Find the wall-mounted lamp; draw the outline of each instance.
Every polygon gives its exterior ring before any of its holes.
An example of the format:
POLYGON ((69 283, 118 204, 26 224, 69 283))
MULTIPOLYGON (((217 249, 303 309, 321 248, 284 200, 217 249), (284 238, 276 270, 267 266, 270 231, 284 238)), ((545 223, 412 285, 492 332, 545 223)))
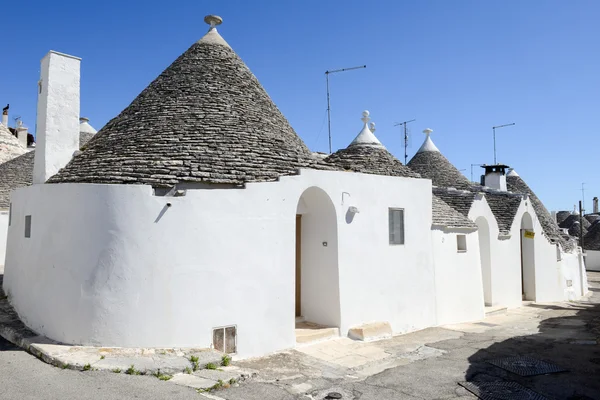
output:
POLYGON ((167 203, 166 204, 167 207, 171 207, 173 205, 170 203, 171 202, 167 203))
POLYGON ((360 212, 358 208, 355 206, 351 206, 348 208, 348 212, 355 214, 360 212))

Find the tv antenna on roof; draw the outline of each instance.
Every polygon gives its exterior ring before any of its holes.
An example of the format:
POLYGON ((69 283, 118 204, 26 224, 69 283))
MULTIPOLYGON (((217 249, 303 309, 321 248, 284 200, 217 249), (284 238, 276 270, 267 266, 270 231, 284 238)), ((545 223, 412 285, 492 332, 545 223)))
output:
POLYGON ((397 123, 393 126, 397 126, 402 125, 405 127, 403 128, 404 134, 404 163, 406 166, 407 162, 407 150, 409 143, 409 132, 407 128, 407 123, 413 122, 417 120, 415 119, 407 121, 406 121, 399 123, 397 123))
POLYGON ((330 102, 329 79, 329 75, 333 73, 342 72, 358 69, 366 68, 366 64, 361 66, 353 67, 349 68, 345 68, 334 70, 327 70, 325 73, 326 77, 327 95, 327 108, 328 124, 329 146, 329 153, 332 154, 332 145, 331 130, 330 107, 330 102))
POLYGON ((498 127, 499 128, 516 125, 514 124, 516 123, 508 123, 510 124, 506 124, 492 127, 493 131, 494 149, 494 165, 498 164, 497 163, 496 156, 496 136, 495 131, 498 127))

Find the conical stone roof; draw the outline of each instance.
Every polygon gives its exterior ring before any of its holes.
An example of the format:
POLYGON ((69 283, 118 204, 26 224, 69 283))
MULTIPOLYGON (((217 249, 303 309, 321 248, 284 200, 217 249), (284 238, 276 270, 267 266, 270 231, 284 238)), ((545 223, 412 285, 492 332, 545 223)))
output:
POLYGON ((584 229, 588 229, 590 227, 591 223, 585 218, 580 218, 580 214, 570 214, 569 216, 562 221, 559 225, 560 228, 569 229, 573 226, 572 225, 576 223, 579 224, 581 219, 584 229))
POLYGON ((584 249, 589 250, 600 251, 600 220, 596 220, 590 227, 587 234, 584 237, 584 246, 583 244, 584 249))
POLYGON ((431 130, 427 129, 423 132, 427 135, 425 141, 421 147, 407 165, 411 169, 421 175, 421 177, 431 179, 434 186, 443 187, 453 187, 459 189, 469 190, 472 186, 468 179, 453 165, 441 153, 433 143, 430 137, 431 130))
POLYGON ((369 112, 364 110, 362 120, 364 125, 362 129, 357 136, 347 148, 338 151, 325 158, 325 162, 343 170, 362 173, 391 176, 418 178, 421 176, 405 166, 387 150, 375 136, 371 129, 367 126, 369 119, 369 112))
POLYGON ((477 225, 463 214, 449 205, 439 197, 432 193, 432 225, 448 228, 470 228, 474 230, 477 230, 477 225))
POLYGON ((11 132, 4 125, 0 123, 0 164, 4 163, 27 152, 27 149, 22 146, 19 141, 17 137, 13 136, 11 132))
POLYGON ((0 209, 9 207, 10 201, 10 195, 12 191, 20 187, 31 185, 33 180, 34 151, 30 151, 0 165, 0 209))
POLYGON ((167 187, 182 182, 194 182, 240 184, 250 181, 272 181, 283 175, 294 175, 299 168, 310 168, 318 163, 249 69, 219 34, 214 26, 220 23, 220 18, 211 16, 204 19, 211 23, 211 29, 202 39, 195 43, 154 80, 130 105, 98 132, 97 136, 89 142, 86 149, 47 182, 52 183, 77 182, 122 184, 127 183, 148 184, 159 187, 167 187))
POLYGON ((558 226, 547 209, 541 201, 524 181, 515 171, 514 175, 511 170, 511 173, 507 175, 507 187, 509 191, 516 193, 527 194, 543 229, 544 233, 549 240, 555 241, 560 243, 564 249, 568 251, 572 249, 572 245, 564 239, 561 234, 558 226))
POLYGON ((556 221, 559 225, 559 227, 561 223, 571 215, 571 212, 569 211, 558 211, 556 214, 556 221))

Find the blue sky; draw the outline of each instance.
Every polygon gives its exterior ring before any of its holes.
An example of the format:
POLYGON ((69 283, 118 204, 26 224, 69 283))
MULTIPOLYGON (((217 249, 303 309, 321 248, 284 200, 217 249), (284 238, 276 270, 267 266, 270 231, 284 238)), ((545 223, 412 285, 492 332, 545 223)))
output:
POLYGON ((422 129, 433 128, 433 140, 448 159, 470 178, 471 164, 493 163, 492 126, 513 122, 517 125, 497 130, 498 161, 514 167, 550 209, 570 209, 581 197, 581 182, 586 182, 586 207, 591 208, 592 196, 600 196, 600 173, 595 155, 599 131, 597 122, 600 88, 600 2, 593 0, 553 1, 530 0, 474 1, 458 0, 366 1, 113 1, 89 2, 66 0, 59 2, 21 0, 3 3, 3 60, 0 64, 0 103, 11 103, 11 117, 19 115, 32 130, 35 125, 36 83, 39 78, 39 60, 51 49, 82 57, 81 113, 98 129, 125 108, 156 76, 208 30, 202 19, 207 14, 218 14, 225 20, 218 30, 252 70, 303 140, 313 151, 327 151, 325 70, 367 64, 367 69, 331 75, 332 134, 334 150, 347 146, 361 128, 361 112, 367 108, 377 126, 376 136, 403 162, 402 134, 394 123, 413 119, 409 160, 423 140, 422 129))

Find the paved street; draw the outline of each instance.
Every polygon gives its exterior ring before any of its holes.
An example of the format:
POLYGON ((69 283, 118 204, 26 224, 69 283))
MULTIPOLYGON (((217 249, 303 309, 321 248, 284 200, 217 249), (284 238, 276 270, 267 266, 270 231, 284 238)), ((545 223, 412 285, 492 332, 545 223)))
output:
MULTIPOLYGON (((323 399, 331 392, 341 393, 343 399, 475 399, 474 395, 456 383, 465 380, 515 382, 550 399, 585 400, 600 399, 600 347, 597 342, 600 337, 600 273, 589 273, 590 288, 594 294, 587 302, 551 304, 534 304, 499 315, 489 317, 484 321, 428 329, 372 343, 353 342, 343 338, 315 344, 264 358, 237 362, 239 366, 260 371, 257 377, 236 387, 212 392, 211 398, 234 400, 264 400, 323 399), (523 377, 485 362, 507 356, 528 356, 554 364, 567 370, 561 373, 523 377)), ((66 399, 197 399, 206 397, 192 389, 161 381, 152 376, 131 376, 109 372, 64 370, 46 364, 0 338, 0 399, 66 399)))
POLYGON ((69 400, 93 399, 104 400, 131 399, 194 399, 198 400, 199 396, 195 390, 159 380, 152 376, 131 376, 106 372, 82 372, 57 368, 44 363, 31 355, 0 338, 0 400, 52 400, 56 399, 69 400))

